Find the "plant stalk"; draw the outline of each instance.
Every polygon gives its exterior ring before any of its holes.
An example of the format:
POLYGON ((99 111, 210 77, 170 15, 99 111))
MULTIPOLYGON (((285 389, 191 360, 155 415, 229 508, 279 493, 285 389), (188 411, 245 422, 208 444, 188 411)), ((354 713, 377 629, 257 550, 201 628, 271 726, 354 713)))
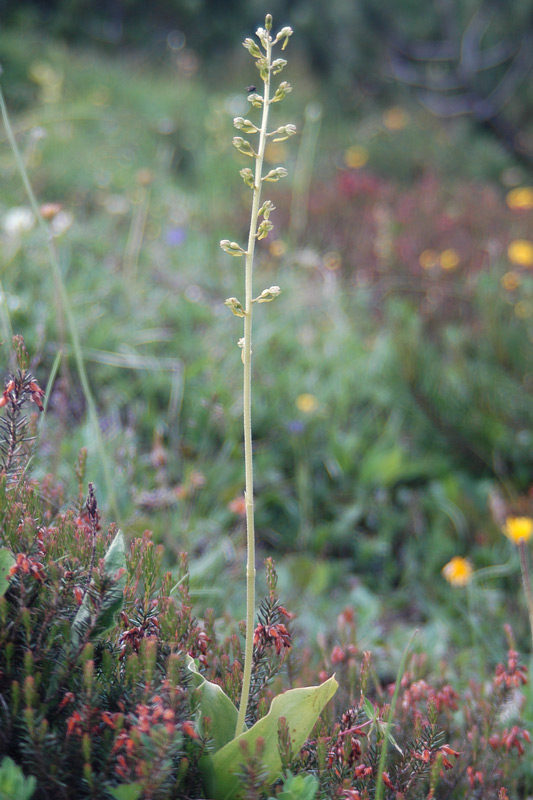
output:
POLYGON ((0 86, 0 111, 9 143, 31 207, 46 244, 60 305, 65 316, 71 339, 76 364, 81 385, 87 405, 89 418, 92 424, 96 446, 100 459, 105 479, 109 502, 117 522, 121 519, 114 490, 111 469, 102 436, 96 408, 86 369, 79 336, 72 307, 63 278, 52 236, 46 226, 42 216, 10 122, 4 96, 0 86))
POLYGON ((519 551, 523 585, 527 603, 530 629, 532 640, 532 654, 533 652, 533 593, 532 589, 526 542, 524 538, 520 538, 518 545, 519 551))
MULTIPOLYGON (((254 623, 255 617, 255 580, 256 576, 255 561, 254 492, 253 484, 252 417, 251 399, 252 391, 252 328, 253 306, 253 265, 262 183, 262 173, 267 134, 271 74, 269 69, 264 85, 264 98, 259 143, 256 159, 252 207, 247 251, 245 259, 245 301, 243 359, 243 416, 245 467, 245 501, 247 546, 246 591, 247 596, 245 654, 243 680, 235 736, 243 733, 250 689, 252 668, 254 623)), ((269 67, 271 62, 271 40, 267 36, 266 56, 269 67)))

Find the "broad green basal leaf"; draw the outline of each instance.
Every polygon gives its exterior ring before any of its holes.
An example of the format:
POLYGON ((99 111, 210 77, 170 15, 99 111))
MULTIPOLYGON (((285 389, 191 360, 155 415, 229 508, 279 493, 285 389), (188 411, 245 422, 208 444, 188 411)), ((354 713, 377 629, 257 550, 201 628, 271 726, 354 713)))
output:
POLYGON ((209 731, 214 743, 214 750, 217 751, 234 738, 238 714, 237 708, 219 686, 206 680, 199 672, 193 659, 188 655, 187 660, 187 666, 192 674, 192 685, 201 691, 200 710, 201 717, 209 717, 211 721, 209 731))
POLYGON ((275 697, 268 714, 247 731, 232 740, 213 755, 206 777, 206 785, 207 795, 215 800, 234 800, 239 797, 240 784, 235 775, 243 761, 241 743, 246 742, 250 752, 254 752, 258 737, 264 741, 262 759, 272 782, 281 776, 282 767, 278 746, 278 727, 280 717, 285 718, 290 732, 293 751, 298 752, 306 741, 326 703, 332 698, 339 686, 333 675, 329 680, 319 686, 293 689, 275 697))

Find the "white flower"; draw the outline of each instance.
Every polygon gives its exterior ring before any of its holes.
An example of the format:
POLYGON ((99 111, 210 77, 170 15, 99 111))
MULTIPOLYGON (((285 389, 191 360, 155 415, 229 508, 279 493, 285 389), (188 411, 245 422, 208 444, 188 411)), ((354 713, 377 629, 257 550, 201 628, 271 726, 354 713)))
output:
POLYGON ((3 227, 8 236, 15 237, 19 237, 33 228, 35 221, 34 215, 30 208, 26 207, 14 207, 7 212, 4 216, 2 222, 3 227))
POLYGON ((60 236, 70 228, 74 220, 73 214, 68 211, 63 210, 58 212, 52 220, 50 226, 53 236, 60 236))

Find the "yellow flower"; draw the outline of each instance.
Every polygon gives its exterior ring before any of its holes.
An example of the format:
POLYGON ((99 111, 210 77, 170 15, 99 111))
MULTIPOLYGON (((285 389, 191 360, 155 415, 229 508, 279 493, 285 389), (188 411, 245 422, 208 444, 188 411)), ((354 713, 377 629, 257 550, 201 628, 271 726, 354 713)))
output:
POLYGON ((508 517, 504 526, 503 532, 514 544, 518 544, 521 540, 528 541, 533 534, 533 519, 529 517, 508 517))
POLYGON ((277 239, 272 241, 269 247, 269 251, 272 256, 276 257, 280 257, 284 254, 286 250, 286 246, 285 242, 279 239, 277 239))
POLYGON ((305 393, 298 395, 295 402, 298 409, 299 410, 305 413, 312 413, 316 411, 318 407, 318 402, 317 398, 313 394, 305 393))
POLYGON ((514 271, 509 271, 503 275, 500 281, 503 288, 509 291, 513 291, 520 285, 521 281, 520 275, 514 271))
POLYGON ((266 145, 265 154, 265 159, 268 164, 278 164, 285 161, 287 158, 287 148, 285 144, 281 142, 270 142, 266 145))
POLYGON ((441 253, 439 258, 440 266, 445 270, 452 270, 456 268, 459 264, 460 260, 459 256, 456 250, 452 249, 446 249, 441 253))
POLYGON ((344 160, 346 165, 351 168, 361 168, 368 162, 369 154, 366 147, 354 145, 347 149, 344 154, 344 160))
POLYGON ((340 254, 336 251, 330 251, 324 255, 323 262, 324 266, 327 270, 334 271, 338 269, 342 266, 342 258, 340 254))
POLYGON ((533 267, 533 242, 526 240, 513 240, 508 247, 508 259, 514 264, 524 267, 533 267))
POLYGON ((394 131, 403 129, 408 124, 409 116, 405 110, 398 106, 394 106, 384 112, 383 117, 384 125, 390 130, 394 131))
POLYGON ((510 209, 528 210, 533 208, 533 187, 527 186, 529 187, 522 187, 516 188, 508 192, 506 199, 507 204, 510 209))
POLYGON ((531 316, 532 316, 533 310, 532 306, 528 303, 524 301, 519 301, 514 307, 514 312, 517 317, 521 319, 526 319, 531 316))
POLYGON ((442 572, 445 579, 453 586, 466 586, 470 581, 473 570, 470 562, 466 559, 459 556, 455 556, 443 567, 442 572))
POLYGON ((439 258, 439 254, 434 250, 429 249, 422 252, 419 257, 419 262, 420 266, 424 269, 430 269, 436 266, 439 258))

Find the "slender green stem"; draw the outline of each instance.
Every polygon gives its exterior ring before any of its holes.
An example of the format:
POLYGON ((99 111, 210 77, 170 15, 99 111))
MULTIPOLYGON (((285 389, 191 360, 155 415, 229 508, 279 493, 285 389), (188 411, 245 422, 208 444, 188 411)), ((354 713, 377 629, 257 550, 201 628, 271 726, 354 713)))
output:
POLYGON ((396 676, 394 692, 391 701, 388 717, 384 731, 383 742, 381 748, 378 770, 376 781, 375 800, 381 800, 384 794, 383 773, 386 765, 387 749, 390 732, 397 702, 400 690, 401 680, 405 671, 406 662, 414 640, 419 630, 415 630, 403 652, 397 672, 396 676))
POLYGON ((110 466, 100 430, 97 411, 86 370, 79 337, 71 305, 61 272, 58 258, 51 235, 44 222, 11 126, 3 93, 0 87, 0 109, 8 140, 30 204, 46 243, 47 248, 58 295, 68 326, 80 381, 86 401, 98 451, 102 465, 108 494, 108 499, 116 519, 120 518, 114 491, 110 466))
MULTIPOLYGON (((243 358, 244 368, 243 401, 244 449, 245 455, 245 494, 247 545, 247 557, 246 576, 247 598, 245 656, 242 688, 235 735, 240 735, 244 728, 251 681, 255 608, 255 543, 252 432, 251 414, 252 372, 253 265, 262 183, 262 172, 267 135, 271 75, 269 69, 264 84, 264 98, 259 143, 256 159, 252 207, 248 243, 245 262, 245 304, 243 358)), ((266 46, 266 57, 269 67, 271 62, 271 39, 268 35, 266 46)))
POLYGON ((530 629, 532 640, 532 654, 533 652, 533 593, 532 589, 526 542, 524 538, 520 538, 518 545, 519 550, 523 584, 528 610, 530 629))

